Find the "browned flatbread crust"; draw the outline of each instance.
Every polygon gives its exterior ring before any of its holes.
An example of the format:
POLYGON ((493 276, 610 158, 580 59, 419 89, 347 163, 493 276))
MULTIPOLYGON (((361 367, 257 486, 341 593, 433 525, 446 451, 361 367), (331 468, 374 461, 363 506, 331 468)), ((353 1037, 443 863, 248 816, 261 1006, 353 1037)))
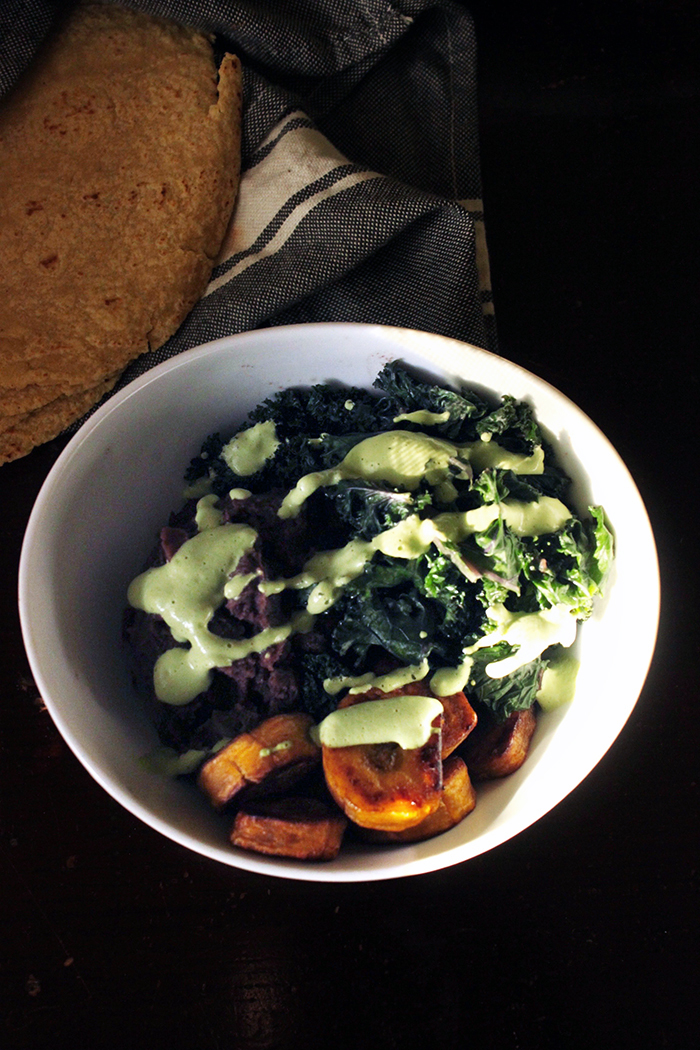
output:
POLYGON ((76 394, 61 396, 33 411, 19 416, 1 419, 2 429, 0 433, 0 463, 11 461, 27 454, 39 444, 61 433, 69 424, 89 411, 116 383, 118 374, 100 382, 94 387, 76 394), (47 434, 46 438, 37 441, 37 435, 47 434))
POLYGON ((26 435, 0 446, 0 463, 53 436, 88 409, 104 391, 104 384, 138 355, 163 343, 174 333, 204 291, 227 226, 237 193, 240 167, 241 75, 239 59, 227 54, 217 72, 210 38, 197 31, 110 4, 84 3, 74 11, 0 109, 0 431, 26 435))

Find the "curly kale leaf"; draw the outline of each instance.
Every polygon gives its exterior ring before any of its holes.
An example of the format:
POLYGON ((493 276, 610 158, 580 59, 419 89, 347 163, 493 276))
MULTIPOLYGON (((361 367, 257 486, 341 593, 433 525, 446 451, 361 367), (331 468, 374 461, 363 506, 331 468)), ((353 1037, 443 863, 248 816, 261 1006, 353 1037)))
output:
POLYGON ((519 588, 518 580, 525 556, 521 538, 509 529, 500 514, 483 531, 474 533, 469 542, 482 554, 481 563, 482 570, 493 575, 500 584, 509 590, 518 592, 519 588))
POLYGON ((187 484, 191 484, 202 478, 209 476, 220 462, 225 466, 220 459, 220 454, 225 444, 219 433, 217 432, 208 436, 203 443, 199 454, 191 460, 189 465, 185 472, 184 479, 187 484))
POLYGON ((486 671, 487 664, 507 657, 515 650, 505 641, 491 647, 481 649, 475 654, 470 676, 469 688, 470 694, 490 711, 498 723, 506 720, 512 713, 530 708, 533 704, 541 682, 541 678, 548 662, 545 656, 539 657, 501 678, 491 678, 486 671))
POLYGON ((416 568, 416 588, 426 597, 434 601, 440 613, 433 642, 432 655, 435 663, 450 665, 458 663, 465 645, 470 645, 480 636, 485 616, 485 606, 481 597, 484 581, 470 583, 449 555, 432 549, 419 559, 416 568))
POLYGON ((418 379, 400 362, 395 361, 385 365, 375 380, 375 387, 381 389, 393 400, 396 415, 425 410, 439 414, 449 412, 449 418, 445 421, 435 425, 435 430, 450 440, 470 440, 474 435, 473 421, 481 418, 488 410, 487 404, 476 392, 465 390, 459 392, 418 379))
POLYGON ((432 498, 429 492, 421 493, 398 492, 385 487, 380 484, 359 479, 346 479, 326 489, 326 497, 332 503, 339 518, 352 530, 353 534, 364 540, 369 540, 411 514, 418 512, 430 504, 432 498))
POLYGON ((545 608, 558 604, 568 605, 581 621, 591 614, 594 596, 602 590, 610 568, 613 552, 612 536, 604 523, 602 508, 591 508, 592 519, 583 521, 573 517, 557 532, 536 538, 526 538, 522 540, 524 555, 522 569, 527 585, 538 605, 545 608))
POLYGON ((552 464, 546 464, 543 473, 538 475, 524 475, 500 468, 485 468, 472 483, 471 491, 478 496, 485 505, 509 499, 518 502, 532 502, 538 500, 542 495, 562 499, 565 495, 570 480, 559 468, 552 464))
POLYGON ((213 491, 221 496, 235 487, 243 487, 254 493, 260 493, 277 488, 292 488, 302 476, 336 466, 365 435, 354 433, 343 435, 325 435, 319 438, 296 434, 286 437, 280 441, 274 453, 265 462, 259 471, 251 475, 239 475, 233 471, 222 454, 226 444, 217 433, 207 439, 199 456, 193 459, 185 475, 185 481, 191 483, 202 477, 208 477, 213 491))
POLYGON ((432 655, 436 664, 457 662, 465 646, 476 639, 485 616, 484 608, 478 597, 480 585, 470 585, 448 557, 431 548, 427 553, 414 560, 394 559, 377 556, 346 589, 338 606, 339 622, 334 632, 333 642, 341 656, 352 660, 355 667, 363 668, 371 647, 379 647, 407 664, 415 664, 432 655))
POLYGON ((337 707, 337 697, 331 695, 326 692, 323 684, 326 679, 345 678, 350 674, 350 667, 340 660, 336 654, 331 652, 306 653, 301 667, 300 684, 300 702, 302 709, 312 716, 317 723, 337 707))
POLYGON ((602 591, 610 573, 614 557, 614 541, 613 536, 605 521, 605 516, 603 508, 599 506, 592 506, 588 508, 592 519, 587 527, 590 553, 589 562, 589 573, 598 590, 602 591))
POLYGON ((530 454, 541 441, 541 433, 531 408, 527 403, 520 401, 509 395, 503 395, 500 406, 476 422, 476 433, 483 438, 485 434, 497 439, 499 444, 510 451, 530 454))
MULTIPOLYGON (((478 497, 484 505, 498 503, 508 498, 511 494, 509 482, 511 471, 507 471, 497 468, 486 468, 473 480, 470 491, 478 497)), ((526 501, 537 499, 537 494, 524 483, 527 487, 521 489, 526 501)))
POLYGON ((285 438, 297 435, 318 436, 322 434, 340 435, 354 433, 371 433, 390 428, 394 413, 387 401, 364 389, 326 384, 319 384, 306 388, 293 388, 281 391, 257 406, 249 415, 250 425, 273 419, 279 437, 285 438))
POLYGON ((398 590, 379 592, 369 588, 363 595, 356 592, 345 595, 342 620, 335 630, 333 636, 333 645, 359 669, 367 666, 368 652, 376 646, 408 665, 420 663, 431 652, 434 627, 430 609, 415 592, 398 590))
POLYGON ((407 664, 419 663, 427 656, 431 648, 435 625, 435 611, 430 603, 424 601, 414 585, 415 563, 405 560, 393 559, 378 555, 365 568, 362 574, 347 586, 337 607, 339 621, 333 633, 333 646, 342 657, 351 661, 355 670, 367 670, 368 652, 376 646, 407 664))

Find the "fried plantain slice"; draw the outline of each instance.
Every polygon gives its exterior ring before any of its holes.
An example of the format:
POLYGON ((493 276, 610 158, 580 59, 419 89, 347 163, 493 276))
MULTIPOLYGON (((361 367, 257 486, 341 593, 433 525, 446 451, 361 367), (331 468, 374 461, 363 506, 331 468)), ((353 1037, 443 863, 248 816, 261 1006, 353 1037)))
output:
POLYGON ((347 821, 340 811, 316 799, 288 797, 248 804, 237 813, 230 838, 233 846, 269 855, 282 856, 309 861, 328 861, 336 857, 340 849, 347 821))
POLYGON ((463 691, 447 696, 438 697, 443 706, 442 747, 442 758, 446 758, 454 752, 456 748, 462 744, 477 725, 477 715, 463 691))
POLYGON ((256 789, 258 794, 283 792, 320 761, 320 748, 311 739, 308 732, 314 722, 307 713, 294 712, 272 716, 250 732, 241 734, 203 764, 198 777, 198 784, 209 797, 216 808, 222 808, 245 789, 249 796, 256 789))
POLYGON ((436 810, 417 825, 403 830, 393 832, 370 830, 363 831, 362 836, 366 841, 393 843, 417 842, 439 835, 460 823, 475 807, 477 799, 476 792, 472 784, 466 764, 458 755, 452 755, 443 762, 443 785, 442 796, 436 810))
POLYGON ((477 780, 495 779, 507 776, 516 771, 524 762, 528 754, 531 741, 536 725, 536 715, 533 707, 522 711, 515 712, 502 723, 493 725, 472 736, 466 741, 462 753, 467 763, 472 777, 477 780))
MULTIPOLYGON (((441 733, 442 714, 433 723, 434 730, 425 745, 407 750, 395 743, 354 744, 338 747, 322 746, 323 771, 330 794, 346 815, 358 826, 394 832, 418 824, 438 807, 442 788, 441 733)), ((386 698, 390 695, 375 689, 363 694, 349 694, 340 701, 339 708, 386 698)))

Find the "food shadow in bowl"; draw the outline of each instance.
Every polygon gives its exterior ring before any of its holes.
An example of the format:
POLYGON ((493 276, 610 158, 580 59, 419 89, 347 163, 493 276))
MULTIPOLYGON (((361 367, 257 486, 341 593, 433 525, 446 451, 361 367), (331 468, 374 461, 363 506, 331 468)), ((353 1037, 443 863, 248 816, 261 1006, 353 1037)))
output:
POLYGON ((20 615, 30 664, 51 716, 76 756, 109 794, 145 823, 188 848, 223 863, 266 874, 317 881, 363 881, 422 873, 464 861, 511 838, 555 806, 591 771, 622 729, 642 688, 654 647, 658 617, 658 575, 653 537, 642 501, 624 463, 598 428, 561 393, 517 365, 478 348, 430 334, 369 325, 321 324, 266 329, 224 339, 177 356, 130 384, 95 413, 68 444, 43 486, 27 528, 20 567, 20 615), (604 506, 616 538, 616 562, 606 593, 580 631, 576 644, 581 664, 573 703, 541 715, 527 762, 508 779, 479 786, 477 807, 459 826, 431 840, 398 847, 348 845, 334 861, 317 865, 247 853, 228 845, 229 820, 216 814, 191 784, 151 774, 142 761, 158 740, 131 682, 120 634, 128 584, 140 571, 169 512, 181 505, 184 470, 210 432, 233 433, 253 407, 283 388, 330 381, 369 388, 383 365, 399 359, 431 380, 528 401, 556 447, 561 466, 574 480, 574 502, 584 511, 589 502, 604 506))

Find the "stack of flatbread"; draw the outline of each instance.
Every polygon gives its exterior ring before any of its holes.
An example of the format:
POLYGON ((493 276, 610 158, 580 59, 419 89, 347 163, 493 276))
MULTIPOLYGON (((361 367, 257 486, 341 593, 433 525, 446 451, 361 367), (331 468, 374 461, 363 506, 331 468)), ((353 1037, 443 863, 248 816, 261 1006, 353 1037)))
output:
POLYGON ((95 404, 136 356, 163 343, 174 333, 204 291, 231 216, 240 178, 241 70, 237 57, 226 55, 218 70, 210 38, 200 32, 110 4, 80 3, 0 108, 0 463, 16 458, 56 435, 95 404))

